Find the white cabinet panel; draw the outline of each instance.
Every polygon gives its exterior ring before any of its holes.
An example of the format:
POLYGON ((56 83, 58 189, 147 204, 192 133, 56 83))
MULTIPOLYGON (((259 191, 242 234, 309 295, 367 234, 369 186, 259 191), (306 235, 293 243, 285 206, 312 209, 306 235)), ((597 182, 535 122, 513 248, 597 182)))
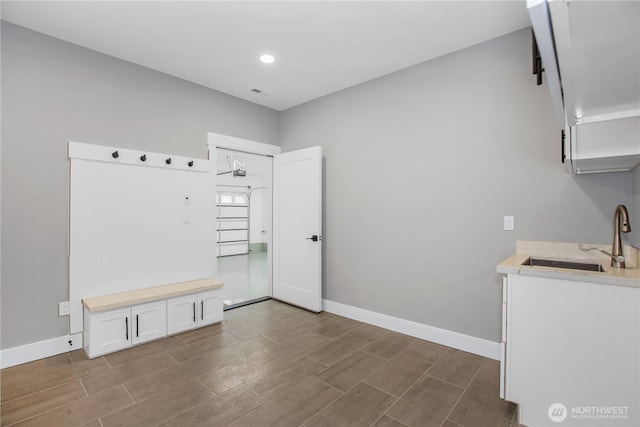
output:
POLYGON ((574 173, 589 173, 619 171, 627 171, 633 169, 640 161, 640 116, 606 120, 588 123, 579 124, 570 128, 571 142, 571 158, 574 173))
POLYGON ((90 315, 90 327, 91 329, 89 347, 89 357, 95 357, 104 354, 120 350, 131 345, 131 323, 130 319, 131 313, 131 308, 126 308, 100 313, 90 315))
MULTIPOLYGON (((572 408, 597 407, 629 407, 628 418, 614 421, 621 421, 619 425, 640 425, 638 411, 632 411, 640 400, 640 331, 639 288, 519 275, 509 275, 507 310, 506 389, 506 399, 519 404, 520 423, 530 426, 549 425, 548 410, 552 404, 561 403, 567 407, 569 418, 573 416, 572 408)), ((578 422, 592 423, 587 420, 568 418, 566 423, 574 425, 578 422)))
POLYGON ((132 307, 131 312, 131 316, 133 321, 132 330, 132 344, 137 344, 163 337, 167 334, 167 309, 166 301, 161 301, 132 307))
POLYGON ((187 295, 187 296, 175 298, 167 300, 167 333, 172 334, 195 328, 197 325, 197 311, 196 307, 197 303, 197 295, 187 295))
POLYGON ((216 323, 222 321, 223 311, 222 293, 218 290, 198 294, 198 301, 200 308, 200 313, 198 321, 198 326, 203 326, 216 323))
POLYGON ((584 1, 562 0, 555 1, 527 0, 527 7, 533 26, 559 126, 566 129, 566 136, 570 136, 569 163, 570 171, 575 174, 622 171, 629 171, 640 163, 640 95, 638 76, 640 72, 639 25, 640 2, 635 1, 584 1))

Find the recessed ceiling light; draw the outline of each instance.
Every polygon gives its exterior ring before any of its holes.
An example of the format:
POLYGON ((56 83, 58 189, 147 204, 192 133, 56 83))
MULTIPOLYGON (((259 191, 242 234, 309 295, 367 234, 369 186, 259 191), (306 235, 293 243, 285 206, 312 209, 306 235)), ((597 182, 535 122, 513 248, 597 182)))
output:
POLYGON ((260 61, 266 64, 270 64, 275 62, 275 57, 272 55, 268 54, 264 54, 260 56, 260 61))

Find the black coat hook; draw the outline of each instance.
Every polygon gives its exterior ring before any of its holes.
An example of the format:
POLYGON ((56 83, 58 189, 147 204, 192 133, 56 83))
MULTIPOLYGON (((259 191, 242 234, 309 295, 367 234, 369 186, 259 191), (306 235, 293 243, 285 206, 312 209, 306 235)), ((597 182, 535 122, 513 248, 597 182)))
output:
POLYGON ((194 163, 193 161, 189 161, 188 164, 189 167, 191 167, 195 164, 194 163))
POLYGON ((112 157, 117 159, 119 156, 119 155, 118 151, 115 151, 112 153, 112 157))
POLYGON ((165 162, 166 162, 167 165, 170 165, 172 161, 171 158, 167 158, 165 162))
POLYGON ((145 162, 147 160, 146 155, 145 153, 144 155, 140 156, 140 160, 143 162, 145 162))

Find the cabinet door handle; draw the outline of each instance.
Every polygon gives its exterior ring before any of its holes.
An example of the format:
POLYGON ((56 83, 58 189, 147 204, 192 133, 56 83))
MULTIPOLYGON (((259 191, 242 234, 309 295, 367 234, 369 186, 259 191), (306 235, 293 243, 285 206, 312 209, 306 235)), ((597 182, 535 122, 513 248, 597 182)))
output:
POLYGON ((136 337, 139 337, 139 315, 136 315, 136 337))
POLYGON ((565 132, 563 129, 561 132, 561 161, 564 165, 566 157, 565 150, 565 138, 566 140, 565 132))
POLYGON ((204 307, 203 302, 204 302, 202 299, 201 304, 201 320, 205 319, 204 318, 204 307))
POLYGON ((193 306, 193 321, 195 324, 196 320, 196 304, 194 301, 193 306))
POLYGON ((125 336, 127 341, 129 340, 128 325, 128 317, 125 317, 125 336))

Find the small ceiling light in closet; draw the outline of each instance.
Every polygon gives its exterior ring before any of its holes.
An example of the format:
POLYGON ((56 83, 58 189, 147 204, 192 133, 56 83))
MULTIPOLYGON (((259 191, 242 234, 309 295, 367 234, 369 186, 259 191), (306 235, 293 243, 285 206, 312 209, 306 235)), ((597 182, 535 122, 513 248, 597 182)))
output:
POLYGON ((275 62, 275 57, 272 55, 268 54, 264 54, 260 56, 260 60, 261 62, 266 64, 270 64, 275 62))

